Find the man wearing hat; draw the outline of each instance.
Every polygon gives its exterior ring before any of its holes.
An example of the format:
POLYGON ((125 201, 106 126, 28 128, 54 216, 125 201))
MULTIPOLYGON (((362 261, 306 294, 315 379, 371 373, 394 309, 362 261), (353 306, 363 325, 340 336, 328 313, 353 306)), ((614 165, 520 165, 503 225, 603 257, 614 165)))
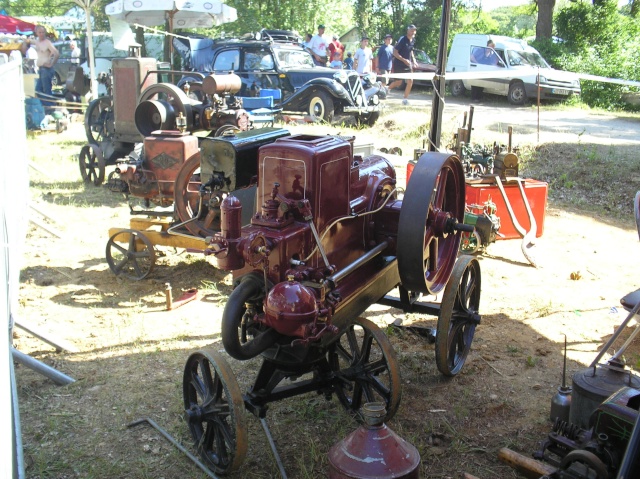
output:
POLYGON ((354 59, 354 69, 360 74, 364 74, 372 72, 372 66, 373 54, 371 49, 368 45, 369 39, 367 36, 363 36, 360 43, 360 48, 355 52, 354 59))
POLYGON ((334 34, 331 41, 327 47, 327 51, 331 60, 335 60, 335 53, 339 53, 339 57, 340 61, 344 61, 343 60, 344 45, 339 41, 339 37, 334 34))
MULTIPOLYGON (((393 54, 394 48, 392 44, 393 39, 391 34, 386 34, 384 38, 384 42, 379 48, 377 56, 378 60, 378 75, 387 75, 391 72, 392 68, 393 54)), ((384 79, 385 85, 389 85, 389 78, 388 76, 384 79)))
MULTIPOLYGON (((393 73, 409 73, 413 72, 413 68, 418 66, 413 52, 415 44, 416 26, 412 24, 407 27, 407 34, 399 39, 394 49, 393 73)), ((412 88, 413 79, 401 79, 393 81, 389 86, 389 90, 400 86, 404 80, 406 83, 402 105, 409 105, 408 97, 412 88)))
POLYGON ((328 42, 324 36, 325 27, 322 23, 318 27, 318 34, 312 37, 311 41, 309 43, 308 48, 313 57, 314 63, 319 66, 326 66, 328 58, 327 54, 327 50, 328 42))

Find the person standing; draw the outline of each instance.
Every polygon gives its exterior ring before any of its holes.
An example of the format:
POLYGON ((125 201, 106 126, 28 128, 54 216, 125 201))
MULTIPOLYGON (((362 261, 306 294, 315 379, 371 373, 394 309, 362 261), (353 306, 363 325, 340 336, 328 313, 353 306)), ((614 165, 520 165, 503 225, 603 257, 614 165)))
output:
MULTIPOLYGON (((412 24, 407 27, 407 34, 399 39, 394 48, 393 54, 394 58, 393 63, 393 73, 412 73, 417 64, 414 54, 415 38, 417 30, 416 26, 412 24)), ((413 79, 404 80, 406 84, 402 104, 409 105, 408 97, 411 91, 413 83, 413 79)), ((393 81, 389 86, 389 90, 402 85, 403 79, 393 81)))
POLYGON ((354 59, 354 68, 360 75, 368 73, 372 71, 372 66, 373 54, 371 49, 368 45, 369 39, 367 36, 363 36, 360 43, 360 48, 355 52, 354 59))
POLYGON ((71 58, 70 62, 75 65, 78 66, 80 62, 81 51, 80 50, 77 46, 76 40, 72 40, 69 45, 71 50, 71 58))
MULTIPOLYGON (((36 36, 35 47, 37 54, 37 62, 39 77, 37 81, 35 91, 50 96, 52 95, 52 79, 55 72, 53 67, 57 61, 60 55, 58 51, 52 43, 46 36, 46 29, 41 25, 37 25, 35 31, 36 36)), ((52 103, 43 101, 44 106, 52 103)))
POLYGON ((305 35, 305 39, 302 43, 303 48, 308 51, 309 51, 310 45, 313 35, 310 33, 306 33, 305 35))
MULTIPOLYGON (((387 75, 392 71, 393 56, 393 52, 394 48, 392 44, 393 39, 391 34, 387 34, 384 38, 384 43, 380 47, 377 54, 378 62, 378 75, 387 75)), ((389 85, 389 78, 390 77, 386 76, 384 80, 385 85, 389 85)))
POLYGON ((327 55, 327 50, 328 42, 324 36, 325 26, 322 24, 318 26, 318 34, 313 37, 310 42, 308 47, 313 57, 314 63, 319 66, 326 66, 328 58, 327 55))
POLYGON ((327 48, 328 53, 329 57, 332 61, 335 59, 335 53, 339 53, 341 62, 343 59, 344 45, 339 41, 339 37, 337 35, 333 35, 332 40, 329 44, 327 48))
POLYGON ((344 68, 348 70, 353 70, 354 61, 352 57, 352 53, 350 52, 347 53, 347 57, 344 61, 344 68))

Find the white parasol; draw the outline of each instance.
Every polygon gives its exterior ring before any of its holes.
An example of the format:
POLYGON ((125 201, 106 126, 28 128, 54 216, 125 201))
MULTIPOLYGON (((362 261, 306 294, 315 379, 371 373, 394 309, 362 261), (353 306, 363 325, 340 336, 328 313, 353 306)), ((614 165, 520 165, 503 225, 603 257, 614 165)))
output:
POLYGON ((237 10, 217 0, 118 0, 105 6, 105 13, 110 17, 124 21, 131 25, 137 24, 147 26, 163 25, 168 20, 170 33, 175 28, 206 28, 219 25, 237 20, 237 10))

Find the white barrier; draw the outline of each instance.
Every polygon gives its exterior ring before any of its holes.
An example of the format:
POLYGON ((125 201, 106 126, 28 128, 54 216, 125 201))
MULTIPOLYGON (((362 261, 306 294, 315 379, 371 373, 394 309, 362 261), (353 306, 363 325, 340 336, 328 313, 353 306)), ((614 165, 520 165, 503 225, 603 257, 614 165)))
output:
POLYGON ((21 247, 26 237, 28 188, 28 166, 22 69, 20 62, 10 62, 0 65, 0 104, 3 108, 0 112, 0 144, 5 154, 0 162, 0 236, 3 245, 0 255, 0 269, 7 280, 0 289, 0 312, 5 336, 0 342, 0 406, 0 435, 0 443, 5 445, 0 450, 0 478, 24 477, 24 471, 19 413, 13 366, 10 350, 12 325, 11 315, 18 308, 19 276, 22 254, 21 247))
MULTIPOLYGON (((502 71, 480 72, 446 72, 443 77, 445 81, 473 79, 487 79, 511 77, 517 76, 514 70, 506 70, 502 71)), ((636 87, 640 87, 640 81, 625 80, 598 76, 586 74, 577 73, 578 77, 583 80, 597 81, 636 87)), ((380 77, 394 79, 407 79, 433 81, 436 77, 436 73, 392 73, 388 75, 377 75, 380 77)))

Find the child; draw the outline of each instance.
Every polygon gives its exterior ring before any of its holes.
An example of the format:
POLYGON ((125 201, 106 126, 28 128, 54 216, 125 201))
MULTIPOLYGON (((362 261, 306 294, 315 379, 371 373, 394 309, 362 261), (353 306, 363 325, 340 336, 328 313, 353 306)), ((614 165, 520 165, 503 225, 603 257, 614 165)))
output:
POLYGON ((347 57, 344 62, 346 70, 347 69, 352 70, 354 61, 352 57, 352 53, 350 51, 348 54, 347 52, 347 57))
POLYGON ((340 52, 335 52, 333 56, 333 59, 330 64, 330 67, 334 69, 342 69, 343 64, 341 59, 340 58, 340 52))

